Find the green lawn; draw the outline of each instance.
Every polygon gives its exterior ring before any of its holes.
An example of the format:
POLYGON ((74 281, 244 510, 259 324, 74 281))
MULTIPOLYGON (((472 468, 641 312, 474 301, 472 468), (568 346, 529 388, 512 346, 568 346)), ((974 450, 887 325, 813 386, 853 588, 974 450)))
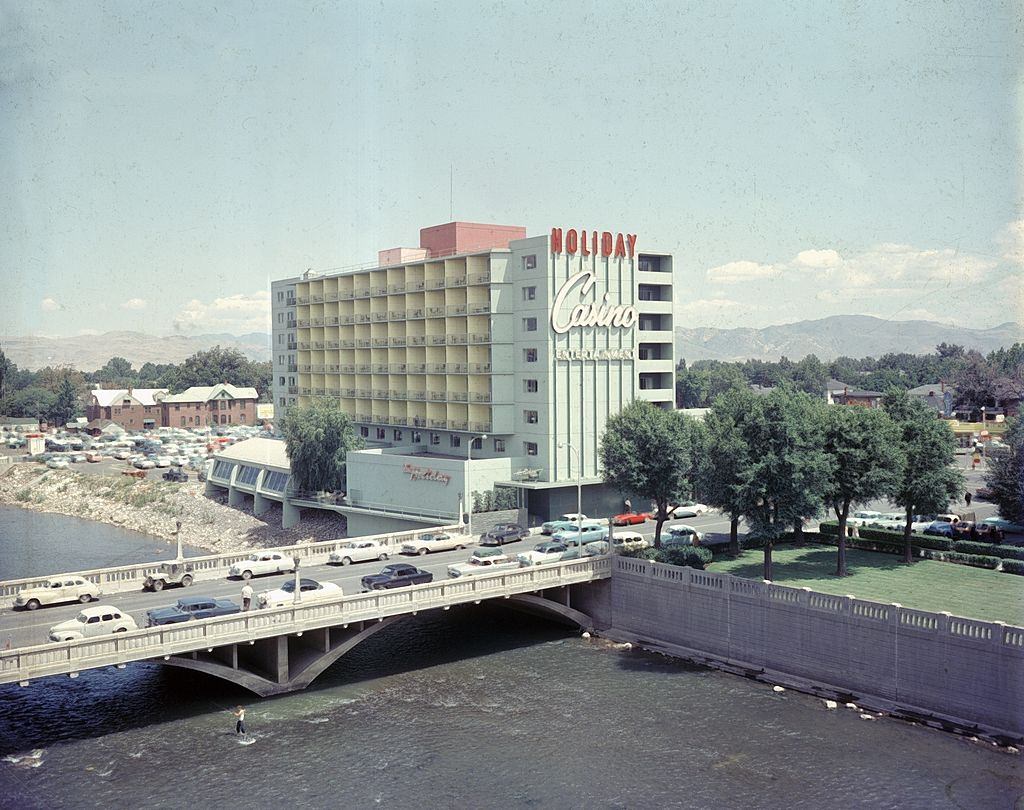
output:
MULTIPOLYGON (((850 594, 858 598, 887 603, 897 602, 906 607, 938 612, 946 611, 959 616, 984 620, 997 620, 1024 627, 1024 576, 1015 575, 943 562, 921 560, 908 567, 902 564, 896 555, 848 549, 847 558, 850 576, 838 579, 835 575, 836 548, 809 545, 803 547, 777 546, 773 553, 773 578, 776 583, 840 595, 850 594)), ((763 550, 757 549, 743 552, 738 559, 716 558, 708 570, 761 580, 763 572, 763 550)))

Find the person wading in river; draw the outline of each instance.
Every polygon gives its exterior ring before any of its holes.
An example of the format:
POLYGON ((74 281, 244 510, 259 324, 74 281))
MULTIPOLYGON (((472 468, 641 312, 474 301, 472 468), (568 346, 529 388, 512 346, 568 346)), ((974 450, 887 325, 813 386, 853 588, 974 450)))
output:
POLYGON ((245 720, 245 709, 239 705, 233 713, 236 718, 236 735, 244 735, 246 731, 244 720, 245 720))

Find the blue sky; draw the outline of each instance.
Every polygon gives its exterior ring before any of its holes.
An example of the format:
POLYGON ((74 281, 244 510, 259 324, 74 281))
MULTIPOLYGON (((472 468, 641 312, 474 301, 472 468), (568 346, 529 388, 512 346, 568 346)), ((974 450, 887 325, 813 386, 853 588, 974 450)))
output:
POLYGON ((673 252, 678 261, 678 324, 695 326, 759 326, 847 312, 899 319, 926 318, 982 327, 1023 319, 1021 195, 1019 19, 1012 3, 834 3, 382 3, 0 3, 0 266, 12 296, 0 335, 137 329, 162 334, 268 329, 269 279, 375 259, 378 248, 417 244, 418 228, 450 220, 449 173, 453 165, 456 219, 523 225, 534 235, 558 226, 637 232, 640 247, 673 252))

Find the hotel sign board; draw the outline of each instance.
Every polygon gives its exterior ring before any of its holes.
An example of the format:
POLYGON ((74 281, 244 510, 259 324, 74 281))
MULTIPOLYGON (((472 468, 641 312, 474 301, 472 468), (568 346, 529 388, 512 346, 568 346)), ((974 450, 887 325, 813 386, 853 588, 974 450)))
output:
POLYGON ((410 476, 410 480, 414 481, 421 480, 438 482, 446 486, 450 483, 451 476, 438 470, 405 463, 402 471, 410 476))
POLYGON ((623 257, 634 258, 637 235, 618 233, 614 235, 607 231, 601 232, 593 231, 569 229, 565 231, 563 239, 563 228, 551 228, 551 253, 556 254, 565 253, 571 255, 611 257, 623 257))

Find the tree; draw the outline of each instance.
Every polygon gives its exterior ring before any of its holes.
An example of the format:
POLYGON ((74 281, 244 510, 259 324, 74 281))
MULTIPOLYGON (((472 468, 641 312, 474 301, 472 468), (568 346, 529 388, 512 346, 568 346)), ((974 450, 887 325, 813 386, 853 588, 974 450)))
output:
POLYGON ((70 378, 65 377, 58 387, 56 399, 50 411, 48 419, 50 423, 61 427, 70 421, 79 412, 79 400, 70 378))
POLYGON ((4 352, 0 348, 0 401, 5 398, 12 388, 12 379, 17 372, 17 366, 8 358, 4 352))
POLYGON ((355 431, 351 418, 344 412, 339 410, 331 401, 318 399, 305 406, 293 407, 282 421, 281 428, 286 440, 287 453, 291 462, 292 474, 300 489, 315 491, 337 491, 345 489, 346 452, 361 449, 365 444, 355 431))
POLYGON ((904 509, 906 518, 904 529, 904 563, 913 563, 911 540, 913 515, 919 513, 936 513, 946 510, 950 501, 962 491, 963 477, 952 465, 955 459, 955 442, 953 434, 946 423, 940 420, 919 401, 912 401, 905 391, 892 390, 883 397, 883 407, 897 425, 903 460, 892 500, 904 509))
POLYGON ((254 363, 248 360, 242 352, 232 348, 222 348, 218 345, 211 349, 197 352, 189 357, 180 365, 167 367, 158 382, 160 387, 165 387, 176 393, 192 386, 212 386, 222 382, 241 387, 256 387, 261 400, 265 401, 269 398, 272 375, 270 362, 254 363))
POLYGON ((886 412, 863 408, 842 406, 829 408, 825 413, 824 448, 829 460, 829 475, 825 490, 825 499, 839 521, 836 576, 846 576, 846 527, 851 505, 864 503, 894 491, 899 480, 899 473, 904 464, 897 426, 886 412))
POLYGON ((990 407, 995 405, 997 374, 996 370, 977 351, 970 351, 966 357, 966 362, 956 375, 954 379, 957 407, 976 409, 983 407, 990 407))
POLYGON ((700 500, 722 510, 730 516, 730 553, 734 556, 739 555, 738 528, 743 508, 742 482, 748 477, 745 472, 751 463, 751 455, 743 437, 743 423, 756 407, 754 394, 749 389, 730 391, 715 400, 704 421, 708 436, 707 449, 700 460, 697 490, 700 500))
POLYGON ((822 449, 824 402, 784 385, 755 400, 750 414, 742 422, 741 435, 751 461, 742 468, 738 492, 738 510, 750 520, 753 535, 764 542, 764 579, 772 580, 772 547, 786 529, 820 513, 829 470, 829 458, 822 449))
POLYGON ((43 420, 47 419, 56 402, 57 395, 42 386, 30 386, 12 393, 5 401, 5 409, 8 415, 13 417, 30 418, 43 420))
POLYGON ((1019 418, 1014 421, 1006 435, 1006 441, 1009 446, 1009 453, 992 460, 985 478, 987 484, 992 491, 992 500, 997 504, 999 513, 1002 518, 1016 523, 1024 523, 1024 419, 1019 418))
POLYGON ((692 449, 700 430, 695 421, 678 412, 659 408, 646 401, 637 400, 609 419, 599 449, 603 480, 626 495, 634 494, 654 502, 656 526, 654 540, 655 548, 661 549, 661 529, 668 516, 668 506, 690 494, 692 485, 693 459, 692 449))
POLYGON ((106 364, 91 375, 95 381, 100 383, 123 384, 135 383, 137 376, 130 362, 122 357, 116 356, 108 360, 106 364))

